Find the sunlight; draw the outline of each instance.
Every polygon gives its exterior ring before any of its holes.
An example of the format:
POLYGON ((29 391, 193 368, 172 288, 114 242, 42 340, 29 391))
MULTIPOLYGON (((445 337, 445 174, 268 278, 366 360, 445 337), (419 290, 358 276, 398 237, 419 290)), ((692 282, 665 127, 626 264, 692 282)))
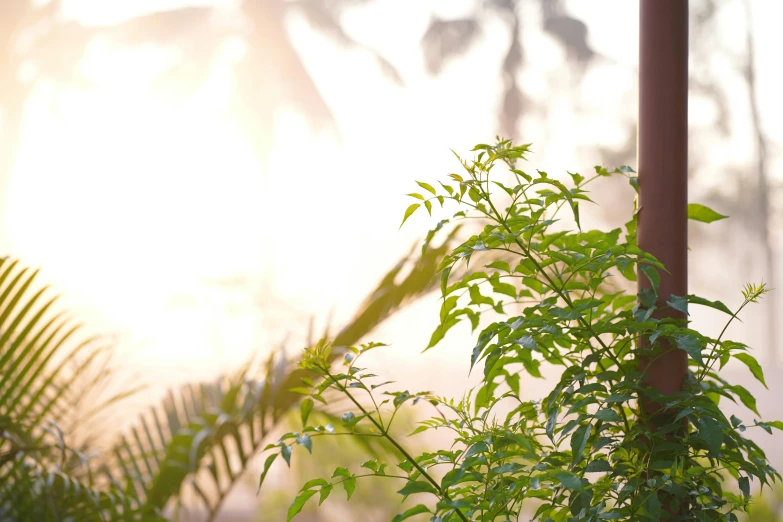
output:
MULTIPOLYGON (((32 263, 46 266, 65 291, 74 290, 86 302, 101 303, 99 312, 109 324, 135 323, 134 328, 146 324, 153 329, 166 297, 190 290, 205 278, 219 278, 264 268, 262 245, 252 238, 263 218, 263 206, 258 203, 262 180, 258 166, 234 128, 221 119, 218 108, 227 95, 217 75, 197 93, 179 105, 163 102, 149 95, 143 81, 150 72, 150 53, 116 52, 84 65, 102 70, 92 90, 56 92, 40 88, 25 125, 23 143, 13 180, 10 214, 12 237, 17 253, 32 263)), ((170 343, 166 354, 176 359, 179 351, 196 352, 207 348, 207 338, 197 342, 170 343)))

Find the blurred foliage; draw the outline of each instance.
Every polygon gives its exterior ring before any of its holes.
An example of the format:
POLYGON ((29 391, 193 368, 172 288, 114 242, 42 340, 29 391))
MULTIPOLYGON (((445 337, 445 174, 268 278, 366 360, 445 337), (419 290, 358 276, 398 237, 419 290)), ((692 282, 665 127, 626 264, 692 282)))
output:
MULTIPOLYGON (((182 504, 183 491, 190 491, 198 501, 188 509, 205 510, 209 521, 216 517, 227 495, 241 482, 243 474, 271 431, 277 429, 301 398, 288 390, 307 373, 293 368, 278 350, 263 365, 252 361, 232 375, 220 376, 210 382, 189 384, 169 391, 160 405, 151 408, 103 455, 92 456, 94 433, 83 433, 93 417, 105 415, 114 403, 134 391, 127 390, 99 403, 89 402, 114 373, 101 357, 104 348, 94 347, 95 339, 78 339, 78 328, 53 308, 55 300, 34 286, 35 273, 20 267, 18 262, 4 260, 0 266, 0 432, 2 436, 2 459, 0 463, 0 514, 3 520, 60 521, 78 512, 80 520, 158 520, 167 509, 182 504), (86 401, 90 408, 84 415, 77 415, 86 401)), ((332 338, 337 347, 355 343, 404 306, 437 287, 435 268, 458 234, 455 229, 438 245, 430 245, 420 253, 416 247, 388 272, 355 313, 353 318, 332 338)), ((383 445, 366 444, 366 451, 383 451, 383 445)), ((326 418, 332 414, 325 409, 316 413, 326 418)))
POLYGON ((748 522, 779 522, 783 520, 783 487, 777 486, 772 488, 768 488, 763 491, 752 505, 750 513, 743 519, 748 522))
MULTIPOLYGON (((526 49, 523 37, 523 8, 518 0, 476 0, 469 16, 453 19, 433 17, 422 39, 422 46, 427 69, 432 74, 439 74, 448 62, 465 55, 480 39, 482 28, 490 15, 498 15, 509 27, 509 42, 501 67, 503 91, 499 117, 500 135, 515 139, 520 120, 526 110, 531 110, 533 104, 525 97, 518 78, 525 64, 526 49)), ((587 25, 566 12, 563 0, 534 0, 540 12, 542 30, 565 48, 567 58, 582 71, 598 56, 589 43, 587 25)))
POLYGON ((82 336, 81 327, 55 308, 56 298, 50 296, 47 287, 39 288, 36 280, 37 272, 21 267, 19 262, 5 258, 0 263, 0 520, 64 520, 77 515, 91 521, 90 514, 104 510, 119 519, 133 520, 129 506, 121 488, 101 487, 91 469, 90 445, 96 429, 101 426, 99 416, 115 403, 136 390, 131 389, 106 397, 105 386, 113 377, 106 347, 99 339, 82 336))

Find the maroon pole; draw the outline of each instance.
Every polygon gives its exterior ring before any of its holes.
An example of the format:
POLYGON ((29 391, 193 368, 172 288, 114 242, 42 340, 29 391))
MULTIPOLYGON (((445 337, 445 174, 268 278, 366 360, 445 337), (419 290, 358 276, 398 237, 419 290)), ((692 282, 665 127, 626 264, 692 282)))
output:
MULTIPOLYGON (((688 0, 640 0, 639 126, 638 143, 638 161, 640 192, 640 209, 638 217, 638 243, 641 249, 654 255, 670 272, 660 272, 659 307, 664 306, 670 295, 687 295, 687 159, 688 137, 687 131, 688 91, 688 0)), ((687 355, 684 351, 665 346, 663 355, 652 362, 645 371, 645 381, 656 389, 666 394, 679 391, 687 374, 687 355)), ((639 289, 650 286, 646 277, 639 274, 639 289)), ((660 312, 656 317, 681 316, 677 311, 660 312)))

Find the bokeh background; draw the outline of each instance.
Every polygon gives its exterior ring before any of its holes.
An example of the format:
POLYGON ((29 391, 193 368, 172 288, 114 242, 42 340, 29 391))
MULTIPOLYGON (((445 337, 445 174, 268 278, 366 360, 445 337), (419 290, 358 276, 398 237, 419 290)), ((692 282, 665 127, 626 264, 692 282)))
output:
MULTIPOLYGON (((383 275, 417 244, 435 222, 422 213, 397 230, 414 179, 432 182, 459 167, 449 149, 464 152, 499 135, 534 144, 533 165, 555 176, 600 166, 635 165, 637 101, 638 3, 625 0, 568 1, 562 0, 0 0, 0 249, 38 268, 72 313, 93 332, 109 336, 123 376, 147 388, 125 401, 112 429, 121 433, 139 412, 173 386, 233 371, 250 358, 281 349, 294 360, 313 330, 336 329, 350 320, 383 275)), ((709 226, 691 225, 691 291, 735 305, 745 281, 781 285, 780 231, 783 188, 783 74, 780 69, 782 3, 762 0, 691 0, 690 115, 690 200, 708 205, 732 218, 709 226)), ((438 295, 429 294, 403 306, 373 332, 370 338, 392 344, 371 361, 403 386, 457 396, 466 388, 471 333, 456 328, 437 349, 420 355, 437 320, 438 295)), ((767 374, 768 391, 753 382, 746 369, 729 367, 724 371, 756 393, 765 418, 782 419, 781 292, 777 290, 730 329, 730 336, 753 347, 767 374)), ((325 470, 352 448, 334 448, 317 460, 297 462, 295 474, 277 473, 256 497, 257 466, 235 487, 216 520, 280 521, 302 478, 325 470)), ((388 520, 397 511, 393 491, 360 486, 352 512, 337 500, 326 510, 304 512, 303 521, 388 520)), ((629 215, 633 195, 622 186, 597 193, 602 205, 591 210, 591 224, 604 227, 629 215)), ((758 437, 779 469, 783 468, 781 437, 758 437)), ((766 493, 757 520, 781 508, 780 495, 766 493)), ((704 312, 693 317, 699 328, 717 328, 716 317, 704 312)), ((195 501, 181 519, 204 519, 195 501)), ((532 396, 545 384, 525 382, 532 396)))

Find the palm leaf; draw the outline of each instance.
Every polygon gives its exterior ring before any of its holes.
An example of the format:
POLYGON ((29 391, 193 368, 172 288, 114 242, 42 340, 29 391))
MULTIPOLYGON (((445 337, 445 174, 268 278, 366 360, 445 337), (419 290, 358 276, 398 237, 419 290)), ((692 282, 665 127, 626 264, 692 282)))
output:
MULTIPOLYGON (((250 364, 233 376, 224 376, 212 382, 185 386, 169 392, 161 405, 146 412, 132 429, 124 434, 114 446, 113 454, 99 471, 117 486, 128 485, 135 498, 152 512, 163 509, 174 500, 179 502, 187 490, 193 494, 208 514, 208 520, 214 519, 226 497, 243 475, 251 459, 264 445, 270 431, 277 429, 302 397, 288 390, 298 385, 305 372, 293 369, 279 352, 255 372, 250 364)), ((414 249, 391 269, 359 308, 353 318, 333 339, 337 347, 354 344, 402 307, 437 287, 435 275, 438 262, 450 247, 458 231, 454 229, 441 245, 428 247, 419 257, 414 249)))
MULTIPOLYGON (((103 348, 92 338, 80 338, 80 326, 55 310, 56 297, 50 297, 48 288, 37 285, 37 272, 21 266, 17 260, 0 259, 0 456, 0 518, 4 520, 59 520, 67 518, 66 512, 87 513, 89 505, 95 507, 95 517, 102 517, 112 494, 95 486, 82 463, 84 456, 70 448, 63 433, 72 433, 79 424, 79 410, 98 397, 95 393, 111 376, 103 348)), ((132 510, 123 511, 128 520, 132 520, 132 510)), ((110 404, 114 398, 109 398, 104 404, 110 404)))
POLYGON ((88 458, 67 445, 64 434, 54 422, 46 426, 30 426, 14 421, 9 417, 4 417, 0 422, 0 442, 4 450, 0 464, 2 468, 3 479, 0 483, 0 520, 15 521, 57 522, 76 519, 87 522, 110 520, 134 522, 163 522, 163 518, 153 511, 143 515, 132 498, 116 487, 104 487, 94 484, 88 474, 83 480, 76 477, 69 463, 76 461, 86 469, 88 458))

